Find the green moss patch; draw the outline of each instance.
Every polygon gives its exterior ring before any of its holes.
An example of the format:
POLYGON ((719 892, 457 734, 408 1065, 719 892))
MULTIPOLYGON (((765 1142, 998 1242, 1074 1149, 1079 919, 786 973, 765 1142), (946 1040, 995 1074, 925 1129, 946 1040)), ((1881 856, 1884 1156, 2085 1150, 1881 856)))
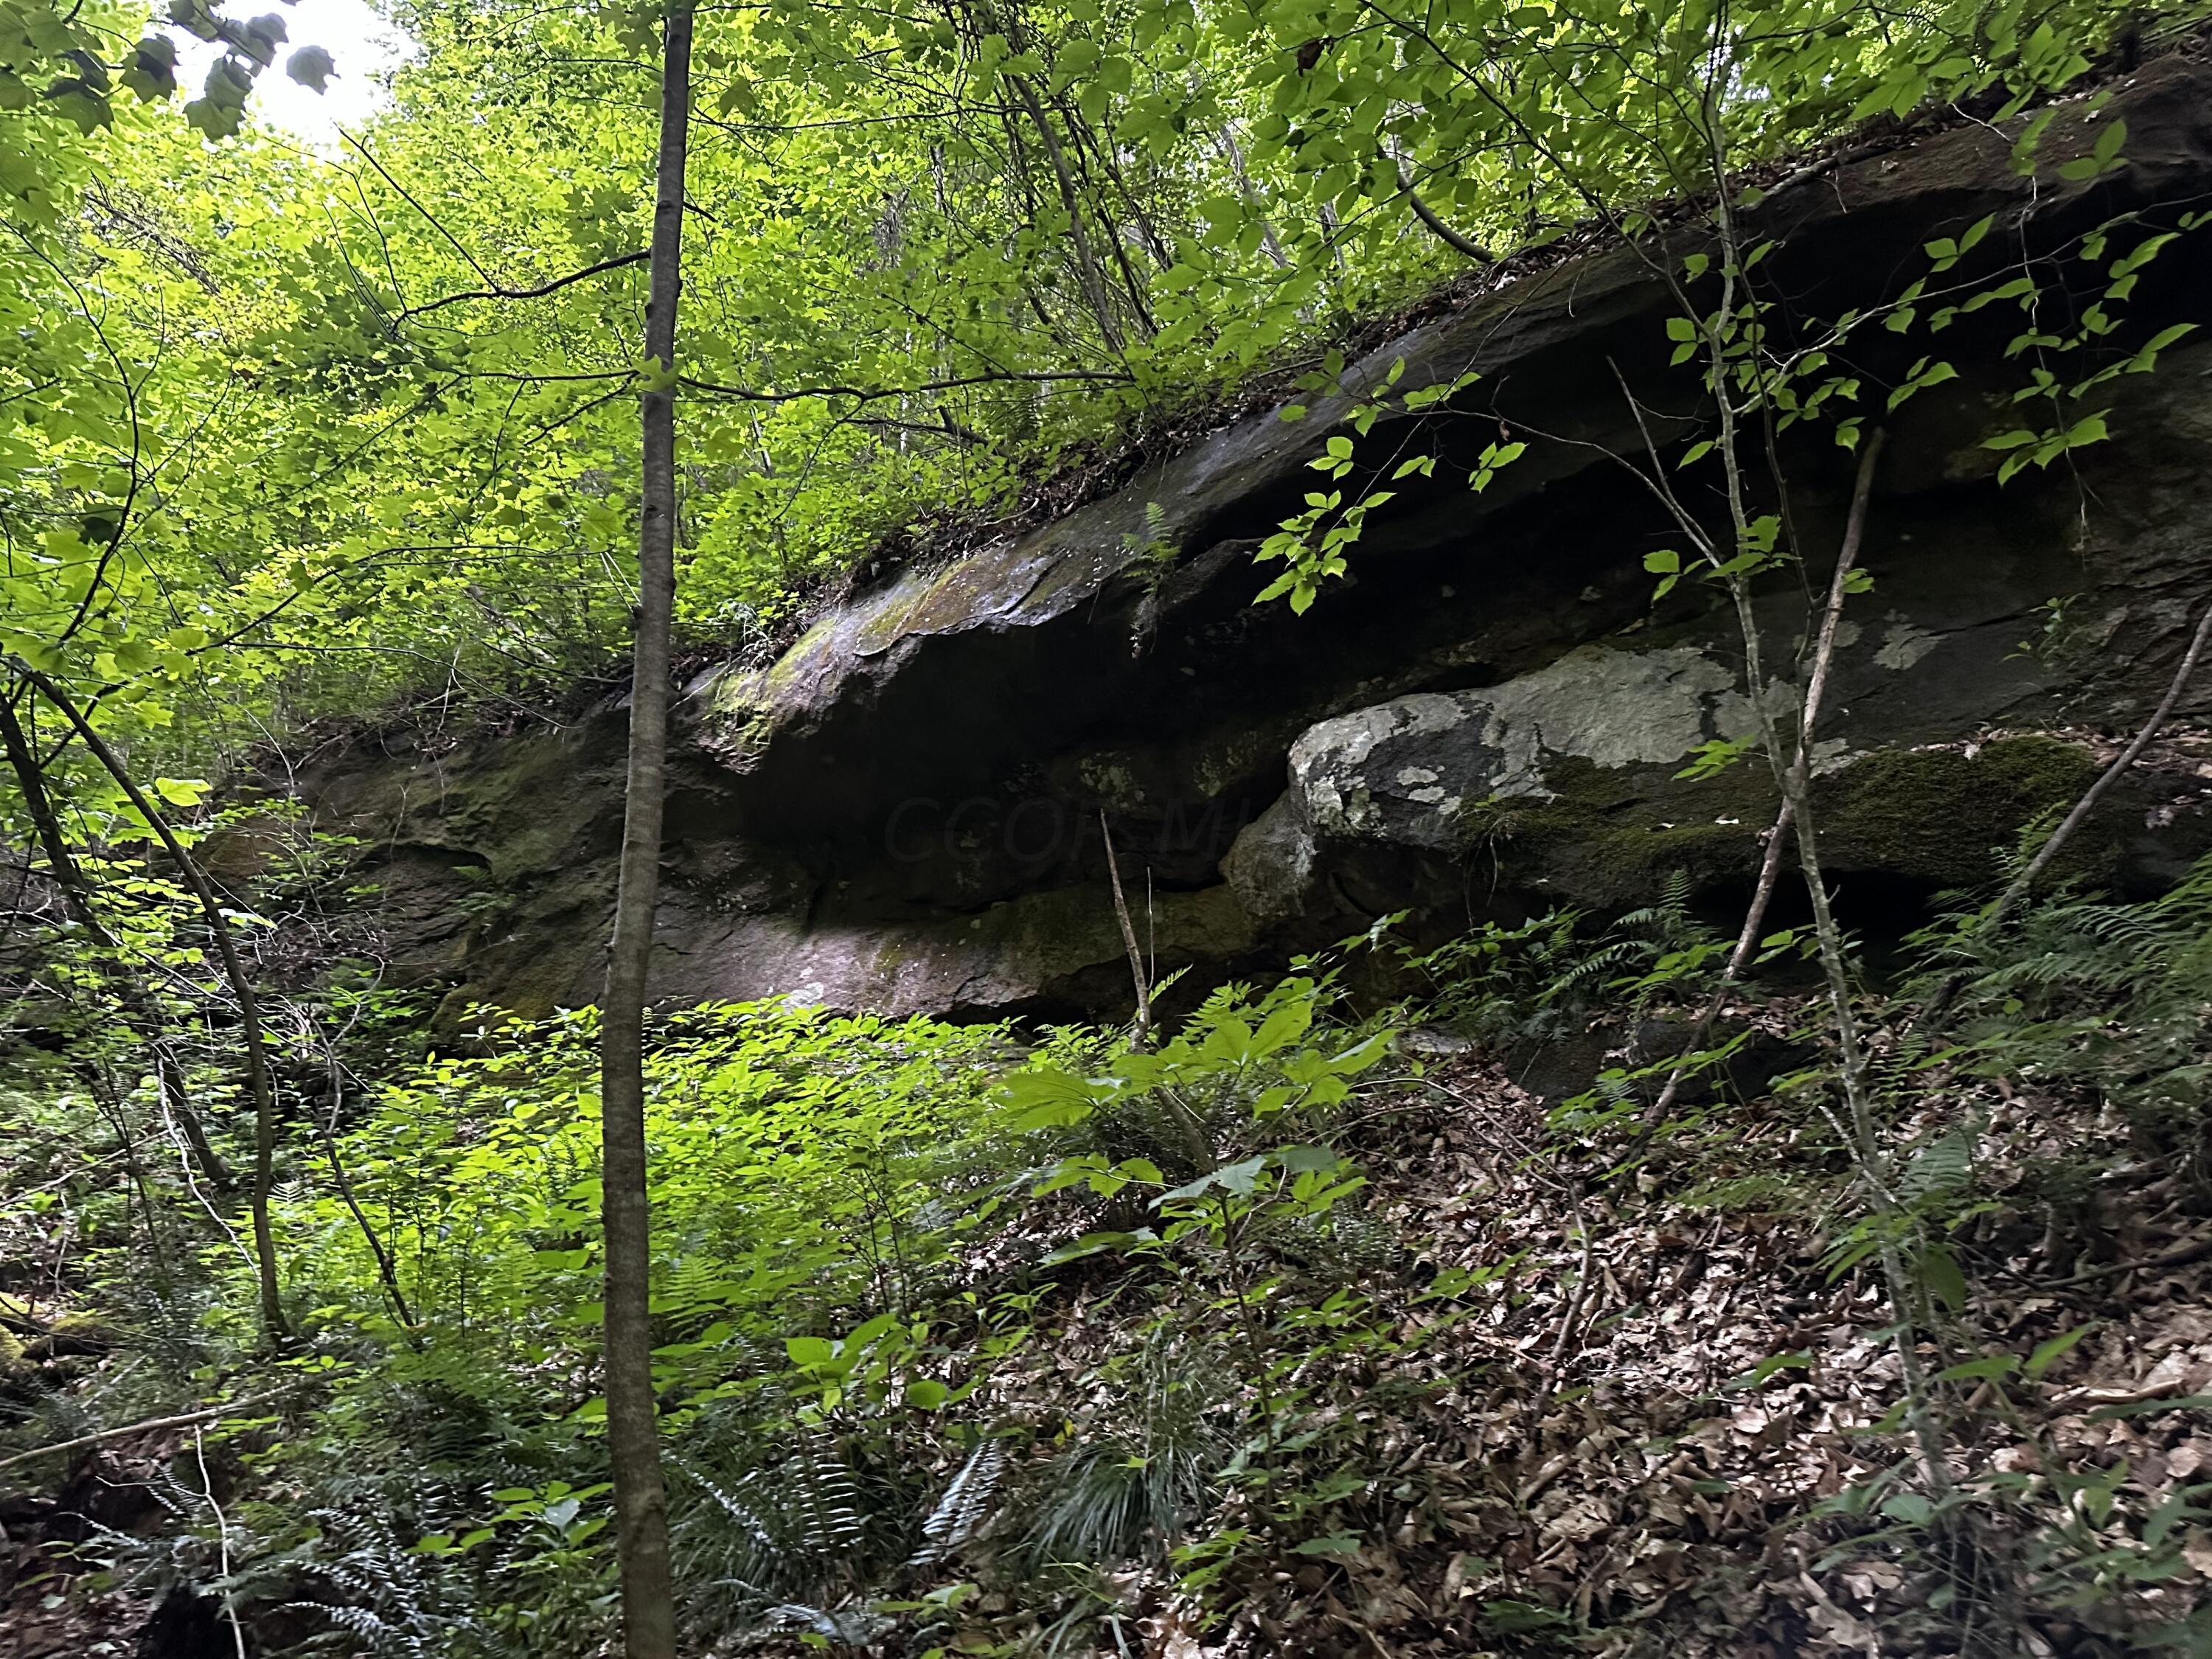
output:
MULTIPOLYGON (((2034 820, 2076 801, 2100 769, 2087 749, 2046 737, 2028 736, 1991 743, 1972 753, 1962 750, 1885 750, 1858 760, 1818 787, 1824 861, 1834 870, 1885 871, 1951 887, 1988 882, 1996 874, 1998 856, 2034 820)), ((2106 873, 2114 856, 2113 837, 2083 832, 2069 842, 2057 874, 2095 878, 2106 873)))

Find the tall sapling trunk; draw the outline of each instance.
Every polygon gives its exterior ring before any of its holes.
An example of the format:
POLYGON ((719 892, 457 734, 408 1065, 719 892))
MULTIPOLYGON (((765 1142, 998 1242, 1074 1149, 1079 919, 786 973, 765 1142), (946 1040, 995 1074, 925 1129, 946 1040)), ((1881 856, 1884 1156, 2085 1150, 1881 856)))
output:
POLYGON ((651 1260, 642 1066, 644 1001, 656 900, 663 814, 677 516, 674 446, 675 350, 688 130, 692 11, 678 0, 666 13, 657 179, 645 341, 648 380, 641 398, 641 499, 639 576, 625 814, 615 921, 602 1006, 603 1213, 605 1257, 604 1370, 627 1659, 673 1659, 676 1652, 669 1534, 652 1376, 651 1260))

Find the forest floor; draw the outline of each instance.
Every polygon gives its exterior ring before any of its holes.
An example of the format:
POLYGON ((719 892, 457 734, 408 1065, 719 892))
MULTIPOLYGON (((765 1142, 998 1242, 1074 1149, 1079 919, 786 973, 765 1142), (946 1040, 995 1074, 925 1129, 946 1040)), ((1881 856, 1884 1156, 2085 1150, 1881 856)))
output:
MULTIPOLYGON (((1239 1571, 1242 1601, 1224 1631, 1190 1604, 1163 1603, 1143 1625, 1146 1654, 1355 1655, 1601 1652, 1789 1659, 1793 1656, 1957 1651, 1917 1635, 1934 1577, 1898 1553, 1895 1528, 1836 1511, 1838 1496, 1899 1463, 1890 1418, 1901 1393, 1888 1306, 1870 1276, 1823 1265, 1846 1186, 1833 1159, 1809 1149, 1803 1112, 1770 1101, 1730 1106, 1620 1185, 1593 1186, 1546 1156, 1547 1110, 1487 1061, 1437 1066, 1356 1151, 1398 1243, 1395 1352, 1345 1360, 1329 1388, 1352 1431, 1328 1455, 1363 1478, 1348 1507, 1367 1524, 1239 1571), (1510 1270, 1464 1301, 1420 1293, 1439 1270, 1510 1270)), ((1950 1382, 1951 1462, 1966 1484, 1998 1471, 2110 1481, 2113 1521, 2151 1515, 2212 1470, 2212 1233, 2202 1212, 2182 1218, 2176 1170, 2130 1163, 2117 1125, 2078 1102, 1992 1091, 1977 1149, 1984 1191, 2006 1194, 1970 1225, 1977 1291, 1923 1352, 1929 1370, 2014 1354, 2087 1330, 2039 1379, 1984 1376, 1950 1382), (2109 1170, 2072 1214, 2057 1212, 2037 1184, 2054 1156, 2109 1170)), ((2094 1611, 2004 1626, 2005 1650, 2071 1656, 2130 1650, 2120 1632, 2107 1649, 2094 1611)), ((1031 1388, 1041 1402, 1085 1368, 1088 1304, 1071 1308, 1031 1388)), ((2188 1533, 2184 1567, 2160 1595, 2179 1617, 2212 1572, 2212 1534, 2188 1533)), ((1999 1522, 1981 1537, 1993 1577, 2021 1537, 1999 1522)), ((1942 1136, 1968 1110, 1956 1095, 1910 1133, 1942 1136)), ((1992 1581, 1989 1619, 2024 1617, 1992 1581)))
MULTIPOLYGON (((2079 1091, 1925 1076, 1926 1109, 1896 1133, 1973 1167, 1975 1194, 1950 1233, 1961 1283, 1933 1290, 1920 1354, 1939 1383, 1949 1476, 1963 1494, 1948 1525, 1892 1473, 1909 1465, 1893 1314, 1866 1267, 1832 1267, 1850 1206, 1849 1169, 1806 1103, 1786 1091, 1694 1109, 1621 1175, 1559 1154, 1547 1106, 1464 1044, 1449 1042, 1364 1102, 1338 1139, 1369 1179, 1355 1226, 1312 1264, 1364 1301, 1357 1335, 1331 1341, 1326 1318, 1274 1324, 1266 1336, 1306 1404, 1263 1485, 1222 1484, 1202 1527, 1216 1553, 1127 1560, 1085 1590, 1111 1645, 1060 1642, 986 1527, 920 1576, 981 1585, 921 1625, 873 1627, 859 1644, 878 1653, 1115 1652, 1178 1659, 1248 1655, 1658 1654, 1747 1658, 1957 1652, 1962 1617, 2007 1652, 2085 1656, 2136 1651, 2146 1626, 2185 1619, 2212 1571, 2212 1537, 2196 1504, 2212 1461, 2212 1223, 2188 1170, 2136 1155, 2128 1125, 2079 1091)), ((167 1522, 158 1470, 192 1465, 218 1505, 235 1489, 240 1466, 172 1427, 106 1440, 0 1510, 0 1659, 109 1654, 177 1659, 239 1650, 209 1601, 118 1589, 71 1553, 90 1522, 130 1532, 167 1522)), ((1061 1270, 1032 1343, 996 1370, 974 1411, 1042 1431, 1090 1412, 1110 1354, 1139 1346, 1148 1312, 1128 1267, 1097 1255, 1061 1270)), ((66 1388, 97 1387, 112 1363, 95 1328, 72 1341, 53 1310, 13 1306, 14 1367, 66 1388)), ((823 1638, 769 1632, 743 1639, 743 1651, 807 1654, 823 1638)), ((1781 1030, 1795 1010, 1778 1002, 1736 1012, 1781 1030)), ((987 1285, 1001 1267, 980 1254, 961 1276, 987 1285)))

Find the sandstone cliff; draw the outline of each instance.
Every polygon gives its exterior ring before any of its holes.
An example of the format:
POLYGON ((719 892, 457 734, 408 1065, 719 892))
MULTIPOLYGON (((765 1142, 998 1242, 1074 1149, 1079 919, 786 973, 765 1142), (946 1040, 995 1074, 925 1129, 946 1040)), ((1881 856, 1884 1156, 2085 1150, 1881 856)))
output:
MULTIPOLYGON (((1656 606, 1643 558, 1675 536, 1630 462, 1674 467, 1701 424, 1698 387, 1668 364, 1673 296, 1635 249, 1592 251, 1468 301, 1356 364, 1305 421, 1242 420, 1034 536, 888 580, 830 611, 765 672, 712 672, 684 688, 656 991, 670 1001, 788 994, 839 1005, 976 1015, 1109 1007, 1129 993, 1103 872, 1103 813, 1159 967, 1252 972, 1403 908, 1430 930, 1558 903, 1626 907, 1680 870, 1718 913, 1747 885, 1772 806, 1758 764, 1680 778, 1690 750, 1748 728, 1735 622, 1691 582, 1656 606), (1250 556, 1314 478, 1305 464, 1399 359, 1408 386, 1479 374, 1446 412, 1378 424, 1376 453, 1413 442, 1445 460, 1371 520, 1352 571, 1304 617, 1251 601, 1266 578, 1250 556), (1530 447, 1481 494, 1466 488, 1467 463, 1503 429, 1530 447)), ((1916 915, 1935 892, 1990 877, 1989 848, 2079 788, 2163 684, 2212 580, 2212 341, 2193 337, 2112 387, 2112 441, 1999 486, 1990 436, 2027 371, 2005 349, 2021 313, 1993 305, 1942 337, 1957 377, 1903 407, 1877 477, 1866 551, 1875 589, 1853 603, 1820 757, 1832 858, 1847 915, 1877 930, 1916 915)), ((432 752, 414 738, 363 739, 301 775, 317 817, 362 837, 404 972, 531 1013, 594 997, 619 821, 623 711, 607 707, 564 729, 432 752)), ((2089 181, 2021 174, 2006 134, 1969 124, 1796 178, 1756 205, 1767 298, 1797 327, 1881 303, 1928 264, 1922 244, 1996 213, 1981 270, 2037 269, 2051 305, 2103 279, 2067 251, 2115 215, 2172 219, 2212 188, 2212 70, 2169 60, 2121 86, 2112 110, 2061 113, 2042 154, 2061 162, 2116 112, 2128 122, 2127 166, 2089 181)), ((2081 871, 2127 885, 2156 884, 2212 841, 2210 772, 2185 742, 2160 749, 2077 843, 2081 871)), ((1825 434, 1784 436, 1775 454, 1808 568, 1777 578, 1759 600, 1768 646, 1791 657, 1838 541, 1853 463, 1825 434)), ((2130 297, 2130 330, 2203 319, 2212 291, 2212 231, 2179 239, 2130 297)), ((1857 352, 1873 409, 1929 344, 1880 332, 1857 352)))

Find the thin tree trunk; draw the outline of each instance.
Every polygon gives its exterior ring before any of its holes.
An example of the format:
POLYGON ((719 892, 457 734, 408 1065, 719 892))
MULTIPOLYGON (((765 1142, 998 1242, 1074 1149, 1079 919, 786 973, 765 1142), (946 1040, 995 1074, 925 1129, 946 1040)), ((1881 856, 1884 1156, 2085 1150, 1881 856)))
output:
POLYGON ((87 884, 71 854, 45 787, 44 776, 28 736, 18 719, 12 699, 0 698, 0 743, 17 778, 35 832, 69 914, 101 948, 108 948, 112 941, 89 904, 87 884))
POLYGON ((262 1323, 271 1345, 287 1342, 291 1334, 283 1310, 269 1206, 274 1184, 275 1098, 267 1059, 258 1003, 239 954, 230 925, 204 872, 102 737, 50 678, 19 660, 11 665, 17 676, 34 687, 70 723, 162 843, 198 902, 210 927, 221 969, 238 1003, 246 1056, 247 1079, 256 1116, 256 1159, 251 1206, 262 1323))
POLYGON ((1132 1048, 1141 1049, 1148 1046, 1153 1021, 1149 981, 1119 873, 1118 865, 1105 812, 1100 809, 1101 834, 1104 842, 1115 910, 1132 970, 1136 1001, 1135 1022, 1132 1037, 1132 1048))
MULTIPOLYGON (((1090 185, 1097 210, 1097 226, 1121 272, 1138 327, 1147 341, 1158 332, 1158 325, 1146 300, 1146 287, 1130 261, 1119 229, 1107 210, 1104 191, 1095 183, 1086 155, 1096 153, 1108 178, 1118 185, 1126 199, 1128 194, 1094 134, 1089 134, 1079 114, 1061 98, 1050 100, 1073 140, 1076 163, 1086 185, 1090 185)), ((1142 210, 1129 201, 1140 240, 1146 232, 1142 210)))
POLYGON ((643 1019, 662 832, 676 527, 674 374, 689 113, 692 13, 688 0, 676 0, 666 15, 659 149, 645 345, 653 374, 641 398, 642 459, 639 602, 635 627, 626 804, 616 915, 602 1006, 603 1212, 605 1257, 604 1368, 627 1659, 675 1659, 672 1575, 652 1370, 650 1308, 651 1250, 643 1086, 643 1019))
POLYGON ((344 1071, 334 1043, 310 1024, 307 1029, 324 1053, 331 1091, 331 1106, 328 1120, 317 1120, 316 1127, 341 1198, 352 1216, 375 1263, 379 1276, 410 1346, 422 1346, 413 1312, 398 1279, 395 1263, 362 1207, 342 1159, 335 1135, 342 1109, 344 1071))
POLYGON ((1287 268, 1291 264, 1264 208, 1264 203, 1248 171, 1243 151, 1234 137, 1233 119, 1225 121, 1217 137, 1218 147, 1231 163, 1238 187, 1238 194, 1260 226, 1264 247, 1273 263, 1279 268, 1287 268))
POLYGON ((1401 185, 1401 192, 1420 222, 1442 241, 1464 257, 1480 264, 1496 264, 1496 256, 1450 226, 1417 191, 1413 167, 1405 157, 1395 155, 1386 149, 1382 153, 1385 160, 1392 164, 1401 185))
MULTIPOLYGON (((161 1235, 161 1223, 150 1184, 138 1155, 136 1140, 131 1131, 125 1101, 98 1061, 85 1066, 83 1074, 89 1091, 115 1131, 131 1181, 137 1190, 146 1220, 149 1249, 164 1294, 168 1294, 173 1281, 161 1235)), ((125 1188, 126 1224, 130 1188, 125 1188)))
POLYGON ((29 738, 18 719, 12 701, 0 697, 0 744, 18 781, 39 841, 67 908, 97 948, 112 957, 122 984, 120 998, 128 1013, 137 1016, 155 1063, 158 1087, 164 1090, 196 1158, 212 1185, 225 1194, 234 1190, 235 1180, 227 1164, 210 1144, 203 1125, 184 1097, 182 1068, 162 1031, 162 1015, 151 999, 131 983, 118 944, 91 904, 91 884, 70 852, 45 785, 45 777, 29 738))
MULTIPOLYGON (((1857 563, 1876 464, 1887 434, 1878 427, 1867 439, 1862 450, 1844 534, 1815 638, 1800 714, 1798 736, 1792 766, 1802 784, 1808 785, 1816 724, 1830 670, 1850 578, 1857 563)), ((1729 990, 1738 981, 1761 936, 1796 812, 1794 797, 1786 794, 1768 837, 1759 876, 1737 939, 1719 980, 1704 1006, 1660 1094, 1644 1115, 1638 1144, 1663 1121, 1689 1069, 1689 1057, 1701 1048, 1729 990)))
POLYGON ((1030 77, 1018 75, 1009 79, 1037 131, 1055 177, 1063 206, 1070 219, 1070 231, 1081 285, 1109 348, 1118 353, 1124 344, 1101 266, 1092 248, 1073 170, 1030 77))
POLYGON ((216 1191, 227 1196, 236 1190, 236 1178, 227 1162, 213 1146, 199 1117, 189 1102, 184 1067, 165 1036, 149 1036, 155 1063, 156 1086, 161 1100, 174 1118, 197 1163, 216 1191))
MULTIPOLYGON (((2089 787, 2063 820, 2051 832, 2033 860, 2018 873, 1975 927, 1983 933, 1994 933, 2028 895, 2034 883, 2087 817, 2107 790, 2128 772, 2173 713, 2212 637, 2212 604, 2208 604, 2164 696, 2132 740, 2089 787)), ((1928 1013, 1936 1018, 1945 1015, 1968 981, 1968 970, 1960 967, 1946 976, 1931 998, 1928 1013)))
POLYGON ((1079 108, 1071 112, 1064 100, 1060 105, 1071 125, 1071 131, 1079 133, 1123 199, 1139 240, 1163 271, 1173 266, 1173 256, 1115 159, 1110 130, 1103 132, 1083 118, 1079 108))

